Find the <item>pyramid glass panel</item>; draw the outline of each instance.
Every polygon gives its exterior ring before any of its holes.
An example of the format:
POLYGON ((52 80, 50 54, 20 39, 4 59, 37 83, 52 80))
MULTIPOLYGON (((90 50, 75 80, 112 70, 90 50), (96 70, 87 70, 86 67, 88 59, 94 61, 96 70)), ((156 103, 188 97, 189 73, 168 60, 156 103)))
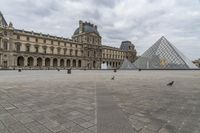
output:
POLYGON ((134 64, 137 68, 146 69, 196 69, 197 67, 186 57, 174 46, 164 37, 161 37, 157 42, 146 51, 144 53, 141 57, 136 60, 134 64))
POLYGON ((131 69, 135 69, 137 68, 133 65, 135 64, 132 64, 129 60, 125 58, 120 68, 121 69, 126 69, 124 70, 131 69))

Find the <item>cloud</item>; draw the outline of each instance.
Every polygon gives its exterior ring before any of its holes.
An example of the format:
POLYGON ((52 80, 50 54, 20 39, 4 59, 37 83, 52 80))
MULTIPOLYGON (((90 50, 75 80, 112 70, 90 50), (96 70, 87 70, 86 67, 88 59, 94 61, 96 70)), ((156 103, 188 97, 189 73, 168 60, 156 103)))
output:
POLYGON ((129 40, 134 43, 139 54, 141 54, 162 36, 164 35, 170 41, 187 56, 193 59, 200 58, 200 52, 196 49, 200 49, 200 4, 200 0, 167 0, 169 1, 163 0, 58 0, 18 0, 0 0, 0 8, 5 17, 8 21, 12 21, 16 28, 36 31, 70 38, 75 30, 78 26, 78 21, 80 20, 89 21, 98 25, 98 29, 103 39, 103 44, 118 47, 123 40, 129 40))

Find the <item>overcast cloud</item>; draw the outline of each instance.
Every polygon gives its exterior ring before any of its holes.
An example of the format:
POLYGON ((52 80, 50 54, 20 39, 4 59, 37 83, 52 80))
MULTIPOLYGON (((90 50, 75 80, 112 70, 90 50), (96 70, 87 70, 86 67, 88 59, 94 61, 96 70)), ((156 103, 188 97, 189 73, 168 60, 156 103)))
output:
POLYGON ((98 29, 103 39, 103 45, 107 45, 119 47, 122 40, 131 40, 135 45, 139 55, 140 55, 163 35, 181 51, 192 60, 200 58, 200 0, 0 0, 0 11, 3 13, 6 20, 13 22, 15 28, 45 33, 70 38, 75 30, 78 26, 78 20, 89 21, 98 25, 98 29))

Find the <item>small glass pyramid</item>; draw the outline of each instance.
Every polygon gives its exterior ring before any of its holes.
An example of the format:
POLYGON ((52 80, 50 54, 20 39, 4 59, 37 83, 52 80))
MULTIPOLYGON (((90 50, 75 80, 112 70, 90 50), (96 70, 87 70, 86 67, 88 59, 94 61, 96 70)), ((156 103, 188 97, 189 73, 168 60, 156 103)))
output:
POLYGON ((137 68, 144 69, 197 69, 197 67, 186 57, 174 46, 164 37, 161 37, 157 42, 146 51, 145 50, 144 54, 135 61, 134 64, 137 68))
POLYGON ((132 64, 129 60, 125 58, 120 68, 121 69, 126 69, 124 70, 131 69, 135 69, 137 68, 133 65, 135 64, 132 64))

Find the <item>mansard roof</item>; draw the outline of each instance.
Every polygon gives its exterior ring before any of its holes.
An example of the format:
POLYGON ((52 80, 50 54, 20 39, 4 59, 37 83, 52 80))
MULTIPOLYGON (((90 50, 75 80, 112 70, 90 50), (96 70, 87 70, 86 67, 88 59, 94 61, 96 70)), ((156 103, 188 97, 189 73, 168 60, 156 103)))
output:
MULTIPOLYGON (((83 22, 83 33, 94 33, 98 35, 99 35, 99 34, 98 30, 94 27, 95 26, 89 23, 85 22, 84 24, 83 22)), ((76 29, 74 33, 74 35, 78 35, 79 33, 79 29, 80 27, 76 29)))
POLYGON ((0 26, 8 26, 8 25, 2 13, 1 12, 0 10, 0 26))

